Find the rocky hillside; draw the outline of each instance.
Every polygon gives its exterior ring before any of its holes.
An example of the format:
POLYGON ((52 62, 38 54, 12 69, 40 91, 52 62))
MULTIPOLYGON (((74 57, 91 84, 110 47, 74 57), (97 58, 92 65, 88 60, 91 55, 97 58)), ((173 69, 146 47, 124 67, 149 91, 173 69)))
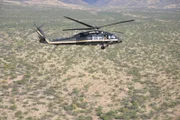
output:
POLYGON ((147 7, 153 7, 151 6, 158 7, 162 7, 160 8, 164 7, 167 8, 167 7, 171 8, 169 7, 173 8, 178 7, 180 6, 180 1, 178 0, 125 0, 127 1, 121 0, 93 0, 93 2, 92 2, 89 0, 81 0, 84 1, 90 4, 102 6, 102 5, 105 6, 109 5, 112 6, 132 6, 136 7, 134 6, 147 7))
POLYGON ((70 8, 75 9, 81 9, 83 5, 87 3, 83 2, 85 3, 80 5, 76 5, 78 4, 78 0, 76 0, 76 4, 74 1, 73 3, 73 0, 68 0, 70 1, 65 2, 62 0, 63 1, 57 0, 9 0, 2 2, 5 4, 9 4, 24 5, 43 5, 44 7, 44 5, 48 6, 46 5, 53 6, 57 6, 70 8))
POLYGON ((67 6, 72 7, 72 5, 79 6, 83 6, 87 5, 94 6, 117 6, 134 7, 145 7, 162 8, 179 8, 180 6, 180 1, 178 0, 132 0, 125 0, 127 1, 121 0, 9 0, 6 2, 11 2, 21 4, 45 4, 50 5, 67 6))

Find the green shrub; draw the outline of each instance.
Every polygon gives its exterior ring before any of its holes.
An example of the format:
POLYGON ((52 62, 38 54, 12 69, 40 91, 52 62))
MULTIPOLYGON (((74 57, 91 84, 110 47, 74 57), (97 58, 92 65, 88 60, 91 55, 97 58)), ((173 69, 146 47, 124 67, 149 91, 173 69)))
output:
POLYGON ((9 107, 9 109, 14 110, 18 109, 17 108, 17 107, 14 103, 13 105, 9 107))

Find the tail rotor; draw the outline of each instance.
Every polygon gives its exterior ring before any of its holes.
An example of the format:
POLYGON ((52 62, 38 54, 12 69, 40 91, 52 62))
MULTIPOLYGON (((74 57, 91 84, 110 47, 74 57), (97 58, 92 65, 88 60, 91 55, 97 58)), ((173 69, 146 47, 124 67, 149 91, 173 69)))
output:
POLYGON ((36 28, 35 27, 34 32, 37 32, 39 36, 39 42, 42 43, 47 43, 45 35, 42 29, 42 28, 44 25, 43 23, 41 26, 37 26, 34 22, 33 24, 36 28))

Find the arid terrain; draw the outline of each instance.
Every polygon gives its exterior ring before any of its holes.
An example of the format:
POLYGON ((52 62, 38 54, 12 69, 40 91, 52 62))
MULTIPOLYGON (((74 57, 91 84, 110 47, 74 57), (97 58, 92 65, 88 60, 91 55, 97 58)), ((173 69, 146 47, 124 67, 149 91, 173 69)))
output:
MULTIPOLYGON (((179 120, 180 118, 180 14, 178 9, 124 9, 119 9, 108 11, 97 10, 97 11, 78 10, 55 7, 51 7, 33 6, 35 7, 1 4, 0 9, 0 103, 0 120, 179 120), (123 32, 123 43, 110 46, 104 50, 100 50, 100 46, 59 46, 53 51, 54 46, 42 44, 40 44, 36 33, 31 33, 34 28, 33 23, 39 25, 44 24, 43 29, 46 34, 49 38, 66 37, 77 33, 77 31, 63 32, 62 29, 69 28, 81 27, 81 25, 70 21, 63 18, 63 16, 69 16, 83 21, 90 24, 99 25, 125 20, 134 19, 135 22, 108 27, 103 30, 111 32, 116 31, 123 32)), ((114 33, 118 36, 120 34, 114 33)))

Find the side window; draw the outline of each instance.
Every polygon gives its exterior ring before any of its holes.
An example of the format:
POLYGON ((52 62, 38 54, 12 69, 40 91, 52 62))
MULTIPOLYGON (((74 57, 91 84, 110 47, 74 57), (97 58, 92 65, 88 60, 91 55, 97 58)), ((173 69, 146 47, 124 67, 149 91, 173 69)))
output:
POLYGON ((97 40, 98 38, 98 36, 97 35, 93 35, 92 38, 93 40, 97 40))
POLYGON ((108 35, 108 39, 115 39, 115 36, 113 35, 108 35))
POLYGON ((111 39, 115 39, 115 36, 113 35, 112 34, 111 39))

